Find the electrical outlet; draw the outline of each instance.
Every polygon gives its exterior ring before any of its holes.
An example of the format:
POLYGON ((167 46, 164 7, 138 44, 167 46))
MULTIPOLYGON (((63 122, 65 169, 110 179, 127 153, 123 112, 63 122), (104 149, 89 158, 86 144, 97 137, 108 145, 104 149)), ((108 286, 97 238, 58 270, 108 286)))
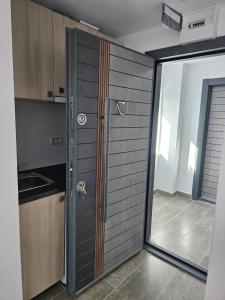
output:
POLYGON ((62 145, 64 142, 64 138, 60 136, 55 136, 57 137, 51 137, 50 140, 50 144, 53 146, 62 145))

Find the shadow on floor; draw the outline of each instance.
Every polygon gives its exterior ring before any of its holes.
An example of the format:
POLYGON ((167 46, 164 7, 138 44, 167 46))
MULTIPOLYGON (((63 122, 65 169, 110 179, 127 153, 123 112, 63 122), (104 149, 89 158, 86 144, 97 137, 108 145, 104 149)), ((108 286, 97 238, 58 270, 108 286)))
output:
MULTIPOLYGON (((123 265, 102 280, 97 283, 75 299, 82 300, 109 300, 113 299, 146 300, 204 300, 205 285, 204 283, 179 270, 173 266, 161 260, 144 250, 143 250, 123 265)), ((70 300, 75 298, 67 294, 65 287, 60 283, 58 283, 34 299, 37 300, 70 300)))

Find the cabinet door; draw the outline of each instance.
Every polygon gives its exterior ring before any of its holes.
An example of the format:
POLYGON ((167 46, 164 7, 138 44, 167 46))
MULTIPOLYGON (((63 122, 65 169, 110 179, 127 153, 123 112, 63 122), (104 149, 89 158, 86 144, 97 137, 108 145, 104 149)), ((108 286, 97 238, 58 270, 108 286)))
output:
POLYGON ((63 278, 64 274, 64 202, 61 200, 65 193, 60 193, 20 205, 20 225, 21 247, 22 272, 23 284, 23 290, 24 300, 30 299, 43 291, 63 278))
POLYGON ((30 59, 31 67, 30 65, 31 74, 30 72, 31 86, 31 96, 33 99, 48 100, 53 100, 53 32, 52 11, 33 2, 29 1, 29 41, 30 59))
POLYGON ((69 18, 54 12, 53 13, 53 33, 54 55, 54 96, 66 96, 66 41, 66 28, 71 28, 75 27, 74 21, 73 20, 69 18))
POLYGON ((14 76, 14 81, 15 97, 20 98, 31 98, 30 81, 30 68, 29 45, 29 28, 28 5, 28 0, 11 0, 12 18, 12 38, 13 54, 14 76))

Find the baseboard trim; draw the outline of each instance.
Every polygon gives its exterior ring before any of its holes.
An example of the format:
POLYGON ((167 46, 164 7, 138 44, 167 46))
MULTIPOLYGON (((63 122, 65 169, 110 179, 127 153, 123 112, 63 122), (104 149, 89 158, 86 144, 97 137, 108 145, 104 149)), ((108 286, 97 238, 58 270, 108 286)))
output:
POLYGON ((172 193, 158 189, 156 189, 156 191, 155 189, 153 193, 156 194, 158 193, 161 194, 168 196, 174 197, 175 195, 175 193, 172 193))
POLYGON ((190 199, 192 199, 192 196, 191 195, 180 191, 176 191, 175 196, 180 196, 190 199))
POLYGON ((157 189, 152 193, 157 194, 155 193, 163 194, 167 196, 176 197, 174 196, 179 196, 184 197, 190 199, 192 198, 191 195, 180 191, 175 191, 177 192, 172 193, 158 189, 157 189))
POLYGON ((216 204, 216 200, 211 199, 206 197, 200 197, 200 199, 198 200, 205 202, 213 204, 216 204))

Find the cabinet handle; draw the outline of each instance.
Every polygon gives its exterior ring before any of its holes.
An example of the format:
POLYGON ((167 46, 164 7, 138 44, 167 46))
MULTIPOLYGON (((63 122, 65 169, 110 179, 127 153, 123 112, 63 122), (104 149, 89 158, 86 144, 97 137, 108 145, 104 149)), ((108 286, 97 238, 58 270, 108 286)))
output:
POLYGON ((59 87, 59 93, 63 94, 65 90, 63 87, 59 87))
POLYGON ((51 98, 53 97, 53 92, 52 91, 48 91, 47 94, 48 97, 51 98))

